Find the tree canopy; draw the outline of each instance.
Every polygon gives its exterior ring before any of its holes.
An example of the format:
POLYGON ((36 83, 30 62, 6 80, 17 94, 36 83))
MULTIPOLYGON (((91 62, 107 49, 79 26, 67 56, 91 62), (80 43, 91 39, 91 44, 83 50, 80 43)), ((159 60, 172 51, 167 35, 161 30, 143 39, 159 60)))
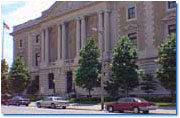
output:
POLYGON ((158 69, 156 75, 157 73, 157 79, 158 77, 161 83, 166 89, 170 90, 173 95, 176 90, 176 35, 174 34, 172 34, 168 36, 164 43, 160 45, 159 51, 159 55, 156 61, 157 61, 158 64, 160 64, 160 68, 158 69))
POLYGON ((106 86, 105 88, 107 92, 113 95, 118 95, 119 91, 123 92, 127 96, 129 95, 129 91, 138 86, 138 65, 136 64, 137 56, 137 52, 136 48, 133 44, 129 39, 128 37, 123 36, 118 41, 113 51, 113 57, 111 66, 112 76, 105 84, 106 84, 106 86))
POLYGON ((16 57, 18 58, 14 61, 12 66, 10 70, 10 87, 12 92, 15 93, 22 93, 27 87, 30 81, 30 77, 27 69, 25 65, 24 64, 23 60, 20 57, 16 57))
POLYGON ((8 86, 8 71, 9 67, 6 60, 4 59, 2 60, 1 61, 1 89, 3 94, 8 92, 9 91, 8 86))
POLYGON ((87 39, 85 45, 81 51, 80 50, 80 55, 79 66, 75 73, 75 79, 76 85, 77 85, 88 91, 89 95, 90 96, 91 96, 91 92, 95 86, 96 88, 99 82, 99 74, 98 69, 99 63, 98 59, 100 55, 99 52, 99 50, 95 42, 94 38, 91 37, 87 39))

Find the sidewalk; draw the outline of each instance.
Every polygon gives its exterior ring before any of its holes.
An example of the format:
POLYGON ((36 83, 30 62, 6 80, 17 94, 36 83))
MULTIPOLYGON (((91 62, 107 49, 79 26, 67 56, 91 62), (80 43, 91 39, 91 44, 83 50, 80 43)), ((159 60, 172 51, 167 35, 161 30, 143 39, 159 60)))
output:
MULTIPOLYGON (((67 109, 71 109, 82 110, 92 110, 97 111, 101 110, 101 105, 99 104, 81 104, 74 103, 70 104, 68 107, 67 105, 67 109)), ((34 102, 30 102, 32 103, 28 106, 31 107, 36 107, 36 103, 34 102)))
POLYGON ((70 104, 67 108, 67 109, 71 109, 82 110, 94 110, 98 111, 101 110, 101 105, 99 104, 81 104, 73 103, 75 104, 70 104))
MULTIPOLYGON (((67 105, 67 109, 81 110, 85 110, 100 111, 101 109, 101 104, 83 104, 74 103, 70 104, 68 107, 67 105)), ((174 107, 159 107, 159 108, 155 110, 151 110, 150 113, 155 114, 176 114, 176 108, 174 107)), ((36 106, 35 102, 33 102, 28 106, 31 107, 36 107, 36 106)))

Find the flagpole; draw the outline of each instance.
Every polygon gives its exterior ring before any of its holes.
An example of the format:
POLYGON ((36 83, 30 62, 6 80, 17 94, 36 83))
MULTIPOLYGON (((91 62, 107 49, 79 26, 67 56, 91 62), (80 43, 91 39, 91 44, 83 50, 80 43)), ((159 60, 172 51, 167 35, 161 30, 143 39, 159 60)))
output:
POLYGON ((2 41, 2 61, 4 57, 3 58, 4 54, 4 19, 3 22, 3 28, 2 41))

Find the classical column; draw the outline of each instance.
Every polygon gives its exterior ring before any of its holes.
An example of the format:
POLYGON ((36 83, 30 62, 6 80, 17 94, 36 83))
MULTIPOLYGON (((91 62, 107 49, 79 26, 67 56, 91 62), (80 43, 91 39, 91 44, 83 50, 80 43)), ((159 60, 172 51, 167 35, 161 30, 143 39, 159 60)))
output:
POLYGON ((58 24, 58 34, 57 47, 57 54, 58 52, 57 57, 57 61, 59 64, 61 57, 61 25, 58 24))
POLYGON ((30 71, 32 68, 32 48, 31 45, 32 47, 31 41, 32 37, 31 33, 28 33, 28 70, 30 71))
POLYGON ((86 39, 86 23, 84 15, 81 19, 81 49, 83 47, 86 39))
POLYGON ((103 48, 103 32, 104 34, 103 25, 103 13, 101 10, 98 14, 98 31, 101 33, 98 33, 98 43, 100 51, 100 54, 102 54, 104 46, 103 48))
POLYGON ((45 46, 44 48, 45 44, 44 46, 45 42, 44 44, 45 40, 45 33, 44 28, 41 32, 41 64, 44 65, 45 54, 44 56, 45 52, 44 54, 45 46))
POLYGON ((76 56, 78 59, 79 55, 81 46, 80 48, 81 43, 80 45, 81 42, 81 38, 80 40, 81 37, 80 34, 81 36, 80 26, 81 28, 80 19, 81 18, 77 18, 76 25, 76 56))
POLYGON ((62 60, 64 61, 66 58, 66 27, 65 23, 62 23, 62 60))
POLYGON ((45 30, 45 64, 47 65, 49 61, 49 39, 48 26, 45 30))
POLYGON ((144 55, 140 54, 142 55, 141 58, 147 57, 145 58, 154 57, 158 54, 158 51, 154 44, 155 30, 155 21, 154 23, 155 16, 154 18, 155 14, 154 16, 155 13, 153 9, 154 8, 153 3, 152 1, 147 1, 149 2, 144 2, 144 5, 146 9, 144 11, 145 15, 144 20, 145 21, 144 24, 145 27, 144 32, 144 36, 146 40, 145 41, 146 47, 144 53, 145 51, 144 55), (145 57, 142 57, 143 56, 145 57))
POLYGON ((105 11, 104 16, 104 42, 105 48, 105 52, 107 55, 110 49, 110 11, 105 11))

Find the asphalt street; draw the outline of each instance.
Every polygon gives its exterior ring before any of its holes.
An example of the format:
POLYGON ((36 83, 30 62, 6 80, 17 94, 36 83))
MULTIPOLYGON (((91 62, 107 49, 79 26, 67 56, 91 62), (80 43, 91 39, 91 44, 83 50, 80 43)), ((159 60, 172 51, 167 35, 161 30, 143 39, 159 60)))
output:
MULTIPOLYGON (((115 115, 116 113, 116 115, 120 114, 118 115, 128 114, 132 114, 132 112, 126 113, 122 113, 116 112, 110 113, 107 111, 92 110, 88 110, 72 109, 59 109, 61 108, 57 109, 43 108, 32 107, 20 106, 1 106, 1 114, 111 114, 115 115)), ((154 110, 150 111, 150 114, 176 114, 176 109, 156 109, 158 110, 154 110)))
MULTIPOLYGON (((4 114, 109 114, 109 112, 105 111, 85 110, 81 110, 65 109, 58 109, 42 108, 33 107, 19 106, 20 107, 16 106, 1 106, 1 113, 4 114)), ((113 112, 112 114, 114 114, 113 112)))

